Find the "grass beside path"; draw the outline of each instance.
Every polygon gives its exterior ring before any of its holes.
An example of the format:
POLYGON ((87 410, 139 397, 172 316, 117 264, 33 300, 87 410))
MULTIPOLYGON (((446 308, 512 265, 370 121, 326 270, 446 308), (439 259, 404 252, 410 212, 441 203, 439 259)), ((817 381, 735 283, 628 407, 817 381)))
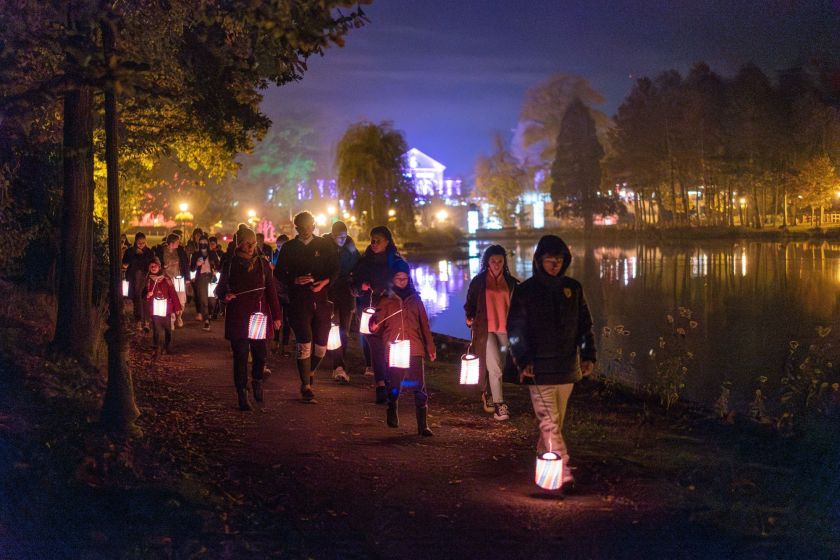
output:
POLYGON ((721 426, 700 411, 685 407, 667 417, 634 398, 611 392, 593 381, 575 388, 566 422, 566 432, 578 485, 563 499, 542 495, 533 484, 535 424, 525 390, 506 386, 513 419, 500 424, 481 411, 477 390, 456 385, 457 348, 441 349, 442 361, 427 366, 433 439, 416 436, 411 395, 402 396, 400 429, 387 428, 384 408, 373 404, 373 384, 364 376, 355 341, 350 348, 351 385, 335 384, 323 366, 315 387, 319 405, 300 404, 293 360, 270 356, 265 406, 251 413, 238 412, 232 384, 230 355, 219 322, 206 334, 194 320, 175 332, 174 353, 153 364, 145 336, 134 336, 131 359, 144 438, 127 442, 114 441, 95 431, 96 412, 104 385, 101 375, 41 357, 49 319, 32 311, 2 326, 3 354, 0 402, 0 548, 3 558, 462 558, 500 556, 515 558, 637 558, 645 554, 669 558, 839 558, 836 504, 823 504, 825 461, 813 461, 814 442, 784 440, 741 426, 721 426))

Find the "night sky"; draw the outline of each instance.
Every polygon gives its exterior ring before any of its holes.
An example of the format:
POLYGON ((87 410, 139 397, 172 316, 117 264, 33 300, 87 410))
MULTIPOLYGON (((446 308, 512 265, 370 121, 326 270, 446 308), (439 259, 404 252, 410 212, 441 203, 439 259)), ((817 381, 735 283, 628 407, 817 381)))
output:
POLYGON ((345 48, 329 48, 324 58, 313 58, 303 82, 269 90, 262 107, 275 121, 292 116, 308 122, 317 130, 326 155, 348 124, 361 120, 390 120, 405 133, 408 142, 448 166, 447 175, 471 175, 477 155, 490 151, 490 132, 495 129, 509 132, 515 127, 525 91, 555 73, 577 74, 588 79, 608 100, 599 108, 611 116, 629 91, 635 79, 672 68, 684 73, 694 61, 702 60, 724 75, 732 75, 744 62, 753 61, 769 73, 806 62, 814 55, 840 54, 840 1, 682 1, 588 1, 572 2, 541 0, 502 1, 488 0, 377 0, 365 9, 372 23, 349 34, 345 48))

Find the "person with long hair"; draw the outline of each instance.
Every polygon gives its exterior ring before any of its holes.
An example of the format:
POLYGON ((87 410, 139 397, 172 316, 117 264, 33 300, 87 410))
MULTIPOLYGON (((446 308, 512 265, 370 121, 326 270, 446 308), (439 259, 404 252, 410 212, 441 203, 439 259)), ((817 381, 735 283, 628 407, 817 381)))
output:
MULTIPOLYGON (((392 278, 392 271, 402 259, 394 242, 392 232, 385 226, 376 226, 370 232, 370 243, 354 269, 352 275, 352 285, 356 295, 357 311, 361 318, 363 308, 377 306, 380 300, 388 291, 392 278)), ((372 370, 375 383, 375 401, 378 405, 387 403, 388 377, 386 351, 381 335, 376 333, 361 335, 366 362, 372 370)))
POLYGON ((193 286, 195 287, 194 296, 196 300, 197 314, 196 320, 204 320, 204 330, 209 331, 211 314, 208 287, 217 272, 222 268, 217 254, 211 251, 209 240, 206 236, 202 236, 199 241, 197 250, 191 254, 190 272, 194 275, 193 286))
POLYGON ((537 453, 554 452, 562 458, 562 483, 566 485, 575 483, 569 465, 569 454, 562 433, 564 419, 568 403, 574 384, 593 372, 596 355, 592 319, 581 284, 565 274, 571 263, 571 254, 566 244, 556 235, 546 235, 539 240, 533 257, 533 276, 516 288, 511 301, 507 324, 512 359, 507 362, 504 374, 504 381, 528 385, 535 415, 539 423, 540 434, 537 445, 537 453))
POLYGON ((479 367, 486 384, 482 393, 482 401, 486 412, 493 412, 493 419, 500 421, 508 420, 511 414, 503 396, 502 379, 506 353, 509 343, 506 326, 511 296, 519 280, 511 275, 508 267, 506 250, 500 245, 491 245, 483 253, 480 272, 470 282, 464 307, 466 324, 471 330, 473 350, 479 359, 479 367))
POLYGON ((267 356, 267 341, 273 337, 273 331, 282 327, 281 312, 270 267, 263 256, 256 251, 256 236, 253 230, 242 225, 237 233, 238 245, 233 257, 224 265, 215 295, 227 303, 225 318, 225 338, 230 341, 233 357, 233 376, 240 410, 246 411, 253 410, 247 395, 249 353, 252 360, 251 386, 254 400, 261 404, 264 400, 262 384, 267 356), (265 319, 264 331, 258 327, 259 319, 265 319))

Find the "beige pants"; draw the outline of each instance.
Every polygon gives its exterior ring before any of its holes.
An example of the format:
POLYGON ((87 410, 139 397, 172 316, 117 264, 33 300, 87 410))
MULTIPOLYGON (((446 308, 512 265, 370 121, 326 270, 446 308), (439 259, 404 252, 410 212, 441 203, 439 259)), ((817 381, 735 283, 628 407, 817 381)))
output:
POLYGON ((529 387, 532 404, 539 424, 540 434, 537 445, 537 453, 552 451, 560 455, 565 465, 568 464, 569 457, 566 445, 562 435, 563 424, 567 406, 574 384, 568 384, 532 386, 529 387))

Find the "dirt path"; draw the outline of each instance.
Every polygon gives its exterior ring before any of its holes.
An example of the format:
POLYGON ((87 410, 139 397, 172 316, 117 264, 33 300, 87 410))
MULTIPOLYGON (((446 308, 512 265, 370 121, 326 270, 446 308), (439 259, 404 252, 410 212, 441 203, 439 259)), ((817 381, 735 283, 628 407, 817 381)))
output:
POLYGON ((243 508, 230 519, 231 548, 218 556, 238 558, 248 550, 256 557, 369 558, 633 558, 655 554, 665 558, 725 558, 764 557, 763 548, 696 521, 685 481, 660 479, 629 461, 627 451, 645 437, 639 426, 628 425, 626 419, 605 413, 596 421, 580 412, 586 390, 574 394, 567 431, 578 483, 575 492, 562 499, 541 495, 533 483, 535 424, 524 392, 508 387, 513 421, 499 424, 479 409, 476 391, 452 387, 453 365, 436 364, 427 370, 433 439, 416 436, 412 395, 402 395, 399 429, 390 429, 384 424, 385 408, 374 404, 372 382, 362 376, 355 342, 351 345, 349 386, 333 383, 326 362, 319 371, 315 388, 318 405, 299 403, 294 360, 271 356, 268 363, 273 372, 265 386, 265 406, 253 412, 238 412, 232 384, 231 357, 219 322, 207 333, 191 320, 175 333, 174 355, 161 358, 161 371, 190 395, 195 409, 186 412, 200 416, 205 426, 223 429, 228 436, 215 444, 210 467, 229 470, 230 488, 224 489, 243 508), (600 442, 605 429, 626 433, 627 449, 608 449, 600 442))

